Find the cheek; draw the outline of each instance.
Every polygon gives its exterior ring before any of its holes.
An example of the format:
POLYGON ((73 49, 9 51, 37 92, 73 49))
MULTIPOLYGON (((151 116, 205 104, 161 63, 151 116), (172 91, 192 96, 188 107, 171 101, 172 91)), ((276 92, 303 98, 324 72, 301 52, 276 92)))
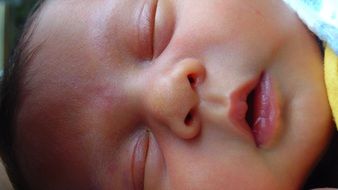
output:
POLYGON ((209 2, 205 1, 197 2, 183 1, 188 4, 182 7, 194 7, 194 9, 178 9, 178 16, 174 35, 168 48, 177 55, 184 53, 184 56, 204 57, 217 57, 216 60, 224 62, 231 62, 236 64, 241 63, 245 60, 261 61, 260 63, 265 63, 271 59, 268 55, 273 56, 278 49, 287 39, 291 32, 289 28, 280 24, 280 19, 271 15, 270 11, 263 8, 262 3, 258 5, 246 2, 242 3, 235 1, 209 2))
MULTIPOLYGON (((181 164, 173 165, 174 168, 168 168, 168 171, 172 173, 170 181, 172 189, 197 189, 195 190, 209 189, 277 189, 280 184, 269 171, 258 163, 252 162, 248 163, 248 160, 240 158, 234 158, 225 157, 217 156, 219 160, 211 158, 207 158, 206 155, 199 155, 193 163, 183 163, 181 159, 181 164)), ((213 155, 214 158, 216 155, 213 155)))
POLYGON ((204 138, 191 143, 172 141, 173 142, 166 141, 166 146, 162 146, 162 150, 165 158, 166 168, 169 184, 169 189, 194 189, 198 190, 209 189, 279 189, 283 184, 274 171, 270 169, 269 164, 254 147, 246 143, 240 142, 237 138, 226 136, 222 136, 215 134, 212 137, 211 134, 204 138), (254 183, 257 187, 251 187, 254 183))

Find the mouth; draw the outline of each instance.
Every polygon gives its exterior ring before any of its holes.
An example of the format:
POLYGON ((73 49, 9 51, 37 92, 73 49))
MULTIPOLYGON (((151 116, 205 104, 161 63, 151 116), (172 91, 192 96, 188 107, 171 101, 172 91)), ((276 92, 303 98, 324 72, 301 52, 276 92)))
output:
POLYGON ((275 139, 278 132, 279 127, 278 123, 280 115, 280 109, 278 104, 278 100, 273 83, 271 76, 264 72, 258 79, 250 81, 241 88, 233 93, 231 96, 231 103, 229 115, 233 123, 239 128, 247 134, 253 137, 257 147, 266 147, 273 143, 275 139))

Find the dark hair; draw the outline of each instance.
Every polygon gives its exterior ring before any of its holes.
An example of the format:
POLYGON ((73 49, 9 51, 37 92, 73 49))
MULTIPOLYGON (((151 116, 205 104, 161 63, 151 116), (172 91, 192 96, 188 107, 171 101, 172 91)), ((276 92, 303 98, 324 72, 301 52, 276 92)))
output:
POLYGON ((37 19, 44 1, 43 0, 39 0, 32 10, 23 28, 21 36, 17 42, 16 48, 13 51, 8 62, 4 66, 3 76, 1 80, 0 103, 0 154, 5 166, 8 175, 15 189, 28 189, 27 184, 18 165, 14 146, 15 138, 15 131, 16 125, 15 120, 20 101, 19 102, 20 92, 24 75, 25 68, 30 61, 34 56, 37 49, 29 47, 31 39, 37 23, 37 19))

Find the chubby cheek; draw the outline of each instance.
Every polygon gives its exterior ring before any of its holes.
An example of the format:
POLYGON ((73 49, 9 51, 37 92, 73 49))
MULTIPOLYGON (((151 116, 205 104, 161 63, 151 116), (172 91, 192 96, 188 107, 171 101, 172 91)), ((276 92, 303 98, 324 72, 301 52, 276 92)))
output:
MULTIPOLYGON (((174 44, 173 49, 182 49, 187 53, 201 55, 201 51, 206 50, 210 51, 212 46, 224 46, 231 50, 233 48, 245 48, 250 45, 248 52, 256 51, 257 47, 266 51, 269 51, 279 45, 289 33, 289 27, 285 28, 279 24, 279 16, 271 16, 277 13, 271 14, 270 9, 275 10, 277 5, 273 4, 272 8, 265 9, 266 3, 249 2, 231 1, 182 1, 182 6, 177 10, 179 15, 177 21, 174 35, 170 45, 174 44), (261 40, 263 39, 270 39, 268 40, 261 40), (192 10, 190 7, 194 7, 192 10)), ((290 21, 290 16, 286 16, 287 20, 290 21)), ((282 11, 278 10, 278 13, 282 11)))
POLYGON ((179 189, 177 190, 192 189, 200 190, 207 189, 282 189, 283 183, 269 167, 266 160, 260 156, 258 152, 254 150, 252 146, 247 145, 237 140, 225 137, 220 139, 218 134, 212 137, 208 136, 207 138, 201 137, 200 142, 177 142, 165 143, 167 146, 161 146, 165 160, 167 182, 168 189, 179 189))
POLYGON ((168 171, 171 172, 170 179, 172 189, 197 189, 195 190, 211 189, 280 189, 279 185, 270 173, 263 168, 257 167, 258 166, 251 165, 243 164, 239 159, 235 160, 227 160, 225 163, 224 159, 221 161, 217 161, 213 159, 202 158, 207 159, 202 162, 189 163, 179 164, 172 166, 175 168, 168 168, 168 171))

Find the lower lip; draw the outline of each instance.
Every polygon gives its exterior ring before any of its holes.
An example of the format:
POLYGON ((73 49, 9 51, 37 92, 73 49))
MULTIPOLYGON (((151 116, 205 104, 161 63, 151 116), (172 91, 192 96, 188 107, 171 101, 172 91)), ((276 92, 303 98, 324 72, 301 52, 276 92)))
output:
POLYGON ((273 143, 279 128, 278 121, 280 116, 280 112, 277 95, 275 90, 271 76, 265 73, 264 73, 261 78, 260 82, 256 88, 253 97, 253 111, 252 126, 252 132, 257 146, 260 147, 268 146, 273 143))

